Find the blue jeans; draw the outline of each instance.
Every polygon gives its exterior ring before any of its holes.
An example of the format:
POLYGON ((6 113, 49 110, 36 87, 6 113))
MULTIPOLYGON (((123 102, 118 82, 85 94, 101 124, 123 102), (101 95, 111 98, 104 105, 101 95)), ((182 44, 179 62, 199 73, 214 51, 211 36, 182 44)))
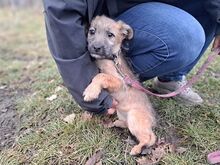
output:
POLYGON ((139 75, 141 81, 147 80, 158 76, 160 80, 167 81, 178 81, 182 79, 182 77, 188 74, 196 64, 204 52, 210 44, 214 37, 215 31, 217 25, 205 11, 202 5, 202 1, 193 0, 189 3, 185 4, 182 2, 174 5, 178 7, 156 2, 152 2, 140 4, 122 13, 117 19, 119 19, 130 25, 134 31, 134 38, 129 43, 129 50, 126 55, 129 63, 130 62, 135 73, 139 75))

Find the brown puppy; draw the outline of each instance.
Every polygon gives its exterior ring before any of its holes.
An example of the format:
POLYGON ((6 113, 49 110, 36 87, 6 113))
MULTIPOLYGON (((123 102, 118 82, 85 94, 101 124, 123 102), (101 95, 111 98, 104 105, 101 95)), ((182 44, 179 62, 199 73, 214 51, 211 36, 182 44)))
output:
POLYGON ((115 62, 119 64, 123 73, 128 75, 132 78, 135 79, 134 75, 129 68, 125 61, 121 52, 121 44, 124 39, 131 39, 133 36, 133 31, 130 26, 120 21, 117 22, 111 19, 104 16, 98 16, 92 21, 91 26, 89 30, 88 37, 88 48, 90 52, 92 57, 96 58, 96 62, 101 71, 101 73, 95 76, 92 81, 90 85, 85 89, 84 94, 84 101, 92 101, 98 97, 102 89, 108 90, 111 94, 118 102, 116 109, 119 120, 114 121, 114 126, 124 128, 128 127, 131 133, 136 137, 139 142, 139 144, 133 147, 130 153, 132 155, 136 155, 141 153, 142 147, 146 146, 150 146, 154 144, 156 140, 156 137, 152 129, 153 126, 155 126, 155 119, 153 110, 151 105, 145 93, 127 85, 124 81, 121 75, 116 68, 113 59, 115 59, 115 62))

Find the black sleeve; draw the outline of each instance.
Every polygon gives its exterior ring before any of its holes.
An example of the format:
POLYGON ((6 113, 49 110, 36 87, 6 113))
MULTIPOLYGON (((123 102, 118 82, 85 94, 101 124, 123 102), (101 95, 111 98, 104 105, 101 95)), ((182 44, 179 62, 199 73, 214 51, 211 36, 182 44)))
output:
POLYGON ((65 85, 68 89, 77 103, 84 109, 88 111, 96 113, 100 113, 111 107, 112 101, 111 97, 107 91, 102 91, 98 99, 91 102, 84 102, 82 94, 84 90, 88 85, 91 81, 94 76, 99 72, 94 62, 92 62, 89 54, 87 50, 86 34, 85 33, 84 19, 87 18, 87 5, 86 0, 44 0, 45 17, 47 36, 48 44, 52 55, 56 63, 65 85))
POLYGON ((220 0, 206 0, 205 5, 205 7, 208 13, 210 14, 214 21, 218 22, 217 23, 216 35, 220 35, 220 0))

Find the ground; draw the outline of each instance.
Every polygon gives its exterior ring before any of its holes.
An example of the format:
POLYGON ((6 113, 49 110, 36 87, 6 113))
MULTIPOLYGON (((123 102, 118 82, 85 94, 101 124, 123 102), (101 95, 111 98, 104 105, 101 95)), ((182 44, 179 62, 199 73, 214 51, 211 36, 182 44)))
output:
MULTIPOLYGON (((152 156, 134 157, 129 156, 129 151, 134 143, 128 131, 127 130, 112 128, 106 128, 106 121, 110 120, 108 117, 96 116, 89 121, 82 118, 83 111, 73 100, 65 88, 59 75, 55 64, 49 53, 46 42, 43 17, 43 13, 33 10, 25 10, 14 12, 7 9, 1 9, 0 12, 0 120, 0 165, 6 165, 29 164, 47 164, 51 165, 58 164, 84 164, 92 159, 98 159, 99 164, 123 164, 132 165, 137 163, 142 164, 150 159, 155 158, 155 150, 147 151, 152 156), (75 112, 76 116, 73 124, 68 124, 63 121, 63 117, 75 112)), ((170 99, 162 99, 150 97, 151 100, 157 113, 158 126, 155 130, 159 140, 158 145, 163 144, 163 153, 159 160, 159 164, 170 165, 200 165, 207 164, 206 157, 209 152, 220 149, 220 91, 220 58, 209 67, 207 71, 195 86, 193 87, 200 92, 205 101, 203 105, 195 107, 184 106, 170 99)), ((204 61, 205 56, 201 61, 199 65, 204 61)))

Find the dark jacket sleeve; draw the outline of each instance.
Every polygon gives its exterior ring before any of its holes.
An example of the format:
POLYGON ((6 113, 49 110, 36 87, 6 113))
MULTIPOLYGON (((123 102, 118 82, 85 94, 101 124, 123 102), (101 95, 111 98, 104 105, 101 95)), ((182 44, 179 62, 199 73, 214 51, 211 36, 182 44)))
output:
POLYGON ((94 76, 99 72, 94 62, 92 62, 89 54, 87 50, 87 46, 85 30, 84 21, 87 17, 87 5, 86 0, 44 0, 45 18, 47 35, 48 43, 51 53, 57 65, 65 85, 68 89, 77 103, 84 109, 96 113, 100 113, 111 107, 112 101, 111 97, 107 91, 102 91, 98 99, 91 102, 84 102, 82 94, 84 90, 88 85, 91 81, 94 76))
POLYGON ((210 14, 214 21, 218 22, 217 23, 216 35, 220 35, 220 0, 206 0, 205 5, 205 7, 208 13, 210 14))

